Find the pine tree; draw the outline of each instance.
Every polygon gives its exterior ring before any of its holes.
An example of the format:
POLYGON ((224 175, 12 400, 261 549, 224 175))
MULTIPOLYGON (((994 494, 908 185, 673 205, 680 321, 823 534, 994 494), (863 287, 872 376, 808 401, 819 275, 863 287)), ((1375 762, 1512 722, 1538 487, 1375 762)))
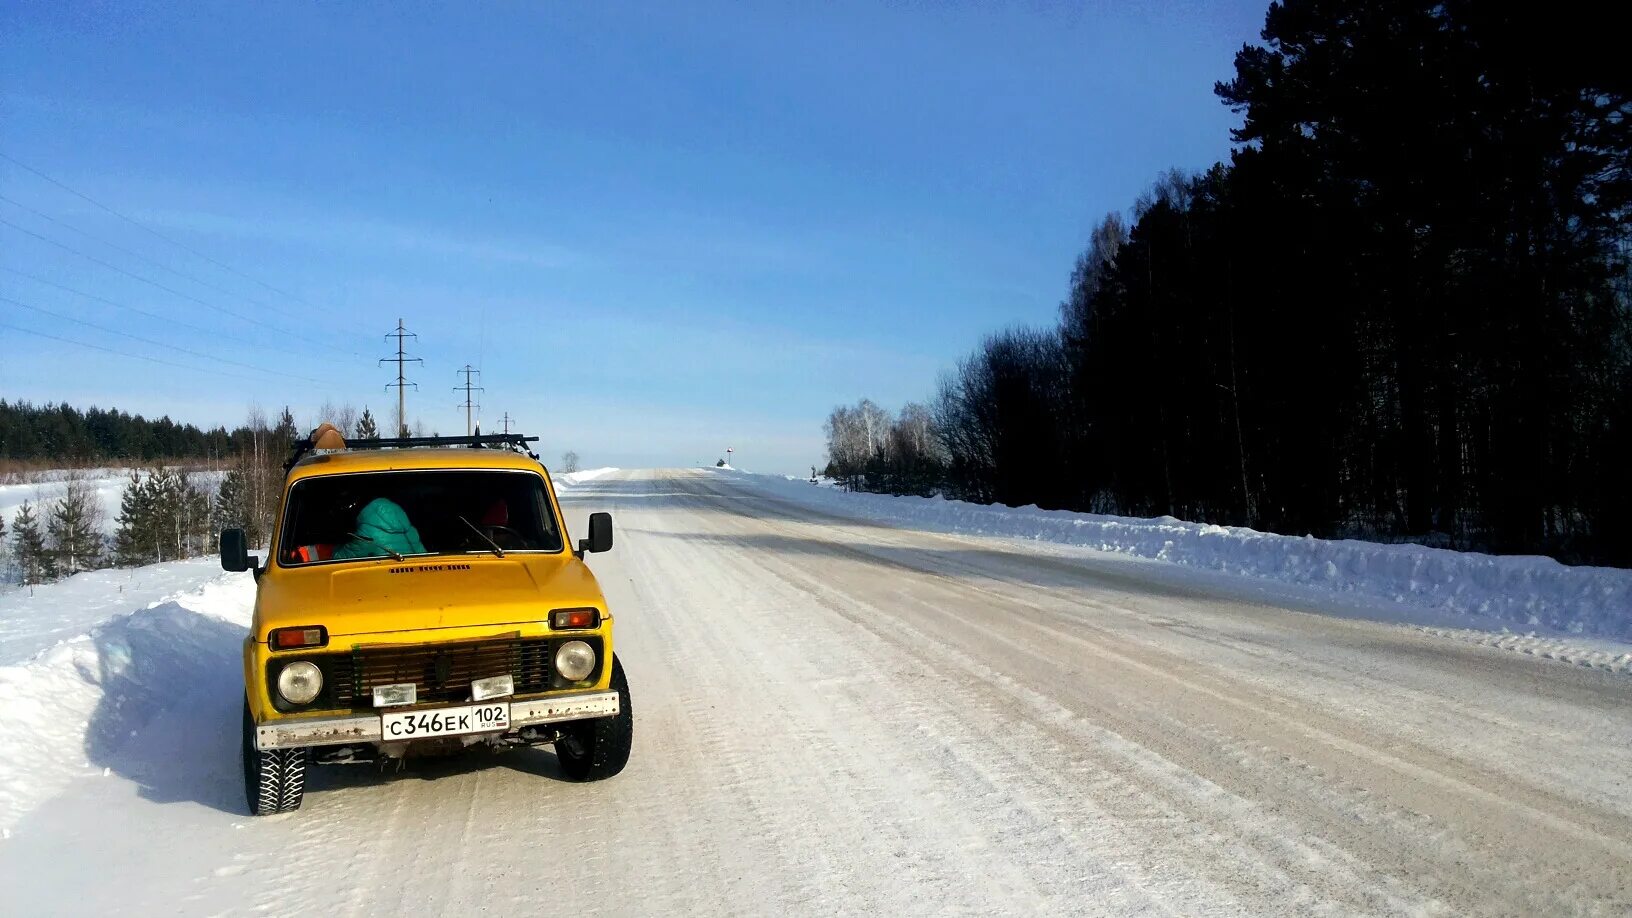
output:
POLYGON ((356 425, 355 438, 359 440, 372 440, 380 438, 376 422, 369 409, 365 406, 361 416, 356 425))
POLYGON ((37 519, 31 504, 26 501, 19 507, 13 522, 15 560, 21 575, 22 584, 30 586, 47 582, 51 578, 50 559, 40 532, 37 519))
POLYGON ((243 468, 233 468, 222 478, 215 500, 216 529, 244 529, 252 544, 259 544, 250 505, 246 475, 243 468))
POLYGON ((101 510, 95 502, 93 489, 83 477, 73 476, 66 481, 64 494, 51 506, 46 523, 47 556, 51 563, 51 572, 57 576, 66 576, 99 568, 103 559, 103 540, 100 532, 101 510))
POLYGON ((182 476, 173 469, 158 469, 152 476, 153 486, 159 510, 155 515, 155 540, 158 555, 167 558, 178 558, 187 556, 187 540, 184 528, 186 493, 182 476))
POLYGON ((114 542, 115 562, 120 567, 134 567, 163 560, 157 551, 155 517, 159 502, 153 486, 153 474, 144 475, 133 469, 121 500, 121 508, 114 542))
POLYGON ((186 489, 183 475, 174 469, 159 469, 153 473, 153 485, 159 509, 155 516, 155 538, 158 548, 158 554, 166 558, 179 558, 188 556, 188 535, 186 531, 186 489))
POLYGON ((292 449, 293 444, 298 437, 297 428, 291 411, 288 406, 285 406, 279 420, 278 424, 272 432, 272 446, 275 451, 287 452, 292 449))

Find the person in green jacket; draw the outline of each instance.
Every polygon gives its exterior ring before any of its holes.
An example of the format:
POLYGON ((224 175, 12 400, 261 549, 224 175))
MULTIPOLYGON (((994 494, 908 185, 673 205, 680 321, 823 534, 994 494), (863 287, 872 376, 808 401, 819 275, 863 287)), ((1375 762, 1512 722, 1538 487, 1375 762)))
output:
POLYGON ((426 552, 417 531, 402 508, 392 501, 384 498, 377 498, 365 505, 358 513, 355 530, 350 540, 336 549, 333 556, 334 560, 376 557, 394 554, 405 555, 426 552))

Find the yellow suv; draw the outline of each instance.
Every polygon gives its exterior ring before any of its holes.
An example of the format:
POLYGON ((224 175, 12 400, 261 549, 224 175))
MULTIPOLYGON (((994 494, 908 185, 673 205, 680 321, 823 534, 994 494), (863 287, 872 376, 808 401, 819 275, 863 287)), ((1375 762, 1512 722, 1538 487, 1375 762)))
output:
POLYGON ((258 816, 300 807, 308 764, 382 763, 412 755, 447 753, 478 744, 494 747, 552 744, 566 776, 585 781, 609 778, 623 770, 633 741, 630 693, 612 641, 612 615, 583 555, 612 548, 611 515, 591 514, 586 537, 573 550, 549 475, 519 435, 373 440, 347 444, 327 425, 299 443, 289 463, 266 562, 250 556, 242 529, 221 532, 221 563, 227 571, 253 571, 258 587, 251 632, 244 643, 243 766, 248 807, 258 816))

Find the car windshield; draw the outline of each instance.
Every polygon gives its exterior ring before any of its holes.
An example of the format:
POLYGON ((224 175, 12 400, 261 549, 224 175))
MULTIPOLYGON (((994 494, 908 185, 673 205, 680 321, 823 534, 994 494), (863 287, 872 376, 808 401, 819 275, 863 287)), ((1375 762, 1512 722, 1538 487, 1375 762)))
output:
POLYGON ((540 476, 526 472, 457 470, 453 471, 403 471, 344 474, 303 479, 292 486, 288 499, 277 559, 285 565, 434 554, 501 554, 511 551, 560 552, 564 544, 540 476))

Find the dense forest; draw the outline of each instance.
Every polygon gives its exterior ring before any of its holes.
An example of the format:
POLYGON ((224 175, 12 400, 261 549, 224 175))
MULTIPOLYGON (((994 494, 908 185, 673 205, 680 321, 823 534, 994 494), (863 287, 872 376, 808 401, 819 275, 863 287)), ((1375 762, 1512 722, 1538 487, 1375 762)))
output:
MULTIPOLYGON (((263 448, 270 422, 259 409, 252 409, 246 421, 230 430, 220 426, 206 430, 190 424, 177 423, 164 416, 154 421, 114 409, 78 409, 67 404, 41 405, 0 399, 0 459, 56 466, 105 462, 112 464, 142 464, 230 459, 244 452, 263 448)), ((380 436, 377 423, 366 406, 360 415, 352 405, 324 404, 315 417, 335 423, 349 436, 371 439, 380 436)), ((277 425, 283 440, 292 440, 295 423, 289 408, 285 407, 277 425)))
POLYGON ((1549 25, 1508 4, 1318 0, 1271 5, 1259 45, 1244 47, 1216 95, 1242 118, 1231 160, 1198 174, 1166 173, 1130 212, 1106 217, 1076 263, 1057 327, 995 332, 943 378, 928 413, 929 436, 898 437, 901 421, 869 402, 836 410, 828 422, 830 471, 854 487, 1143 516, 1163 515, 1298 534, 1416 540, 1459 548, 1547 553, 1571 562, 1632 564, 1632 282, 1632 70, 1599 23, 1549 7, 1549 25))
POLYGON ((221 427, 206 431, 190 424, 179 424, 165 417, 154 420, 112 409, 77 409, 67 404, 37 406, 30 403, 0 400, 0 460, 67 462, 122 461, 127 462, 222 458, 235 452, 247 434, 247 427, 231 432, 221 427))

